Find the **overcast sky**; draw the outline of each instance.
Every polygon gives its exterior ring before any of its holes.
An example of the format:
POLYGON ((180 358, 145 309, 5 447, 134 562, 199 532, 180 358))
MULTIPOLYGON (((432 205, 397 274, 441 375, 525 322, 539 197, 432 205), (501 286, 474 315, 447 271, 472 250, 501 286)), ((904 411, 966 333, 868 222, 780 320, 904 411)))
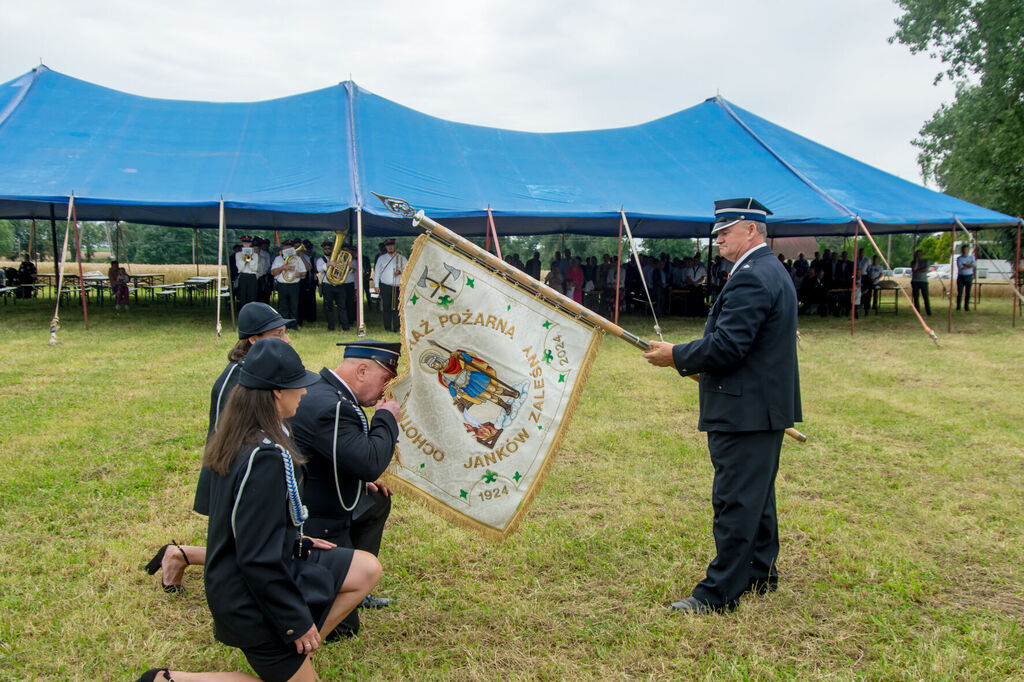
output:
POLYGON ((932 85, 940 63, 887 42, 899 12, 891 0, 653 0, 615 1, 463 0, 448 2, 310 0, 293 2, 193 0, 0 0, 0 82, 10 80, 41 63, 64 74, 131 93, 164 98, 230 101, 270 99, 333 85, 350 77, 367 90, 429 114, 468 123, 534 131, 559 131, 629 126, 696 105, 715 94, 795 132, 906 179, 921 183, 913 140, 924 121, 954 94, 949 84, 932 85))

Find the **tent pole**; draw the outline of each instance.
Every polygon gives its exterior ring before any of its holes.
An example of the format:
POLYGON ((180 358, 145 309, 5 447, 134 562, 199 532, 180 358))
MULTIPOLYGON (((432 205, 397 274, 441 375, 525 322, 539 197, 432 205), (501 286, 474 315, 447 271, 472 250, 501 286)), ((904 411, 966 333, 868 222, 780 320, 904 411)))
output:
POLYGON ((357 205, 357 290, 357 334, 359 338, 365 337, 366 332, 364 314, 364 285, 363 262, 363 245, 362 230, 361 205, 357 205))
POLYGON ((199 238, 199 231, 197 227, 194 227, 193 244, 193 260, 196 270, 196 275, 198 278, 199 274, 198 252, 200 243, 199 238))
MULTIPOLYGON (((851 337, 854 335, 856 312, 856 293, 858 286, 859 279, 858 264, 858 251, 859 231, 860 225, 855 225, 855 233, 853 243, 853 279, 851 283, 851 303, 850 326, 851 337)), ((860 295, 863 297, 863 290, 860 295)))
MULTIPOLYGON (((30 255, 30 259, 33 253, 35 245, 36 227, 36 222, 34 218, 31 221, 30 233, 29 246, 28 252, 30 255)), ((38 261, 38 253, 33 260, 38 261)))
POLYGON ((950 284, 948 296, 949 300, 948 304, 947 323, 947 333, 951 333, 952 329, 952 320, 954 288, 956 281, 956 269, 955 248, 957 229, 957 225, 955 222, 951 228, 950 274, 950 284))
MULTIPOLYGON (((70 235, 72 209, 74 198, 73 193, 69 198, 68 215, 63 246, 59 256, 56 256, 55 267, 56 291, 54 316, 51 320, 49 345, 54 346, 59 342, 56 336, 57 329, 59 328, 59 310, 61 297, 60 294, 63 284, 63 262, 67 252, 68 242, 70 235)), ((51 227, 53 231, 55 246, 56 242, 55 222, 53 205, 52 202, 50 206, 51 218, 51 227)))
MULTIPOLYGON (((924 329, 935 345, 939 347, 937 337, 934 332, 927 324, 917 309, 913 304, 913 301, 910 295, 902 285, 898 285, 900 291, 907 300, 910 307, 914 312, 917 318, 924 329)), ((864 230, 865 234, 878 254, 882 253, 876 242, 864 223, 859 216, 855 216, 859 224, 860 228, 864 230)), ((888 259, 884 259, 886 268, 892 270, 888 259)))
MULTIPOLYGON (((60 273, 59 270, 61 258, 58 249, 58 244, 54 206, 51 202, 49 205, 52 242, 54 257, 54 273, 55 277, 59 277, 60 273)), ((58 290, 58 299, 59 297, 59 288, 58 290)))
POLYGON ((616 263, 616 277, 615 300, 614 322, 618 325, 619 314, 621 278, 622 266, 621 262, 622 246, 622 235, 624 214, 620 214, 620 221, 618 237, 618 251, 616 263))
MULTIPOLYGON (((1011 274, 1011 279, 1010 283, 1012 288, 1016 291, 1018 286, 1018 278, 1020 277, 1021 261, 1021 234, 1023 222, 1019 222, 1017 228, 1016 253, 1016 259, 1011 274)), ((1019 304, 1011 299, 1013 306, 1012 326, 1015 327, 1016 313, 1019 304)), ((1020 295, 1018 291, 1018 296, 1020 295)))
MULTIPOLYGON (((220 319, 221 301, 221 281, 223 277, 224 243, 224 206, 223 197, 221 197, 219 205, 218 237, 217 265, 215 290, 216 302, 216 321, 215 326, 217 338, 221 338, 222 327, 220 319)), ((233 297, 229 281, 228 286, 229 299, 233 297)))
POLYGON ((81 244, 80 235, 78 227, 75 208, 72 203, 71 208, 72 221, 75 233, 76 257, 78 265, 79 275, 79 283, 80 295, 82 304, 85 329, 89 330, 87 310, 87 304, 85 292, 85 286, 83 270, 81 259, 81 244))
POLYGON ((490 234, 493 234, 496 255, 499 259, 503 259, 497 234, 495 225, 490 207, 487 207, 488 225, 490 230, 490 234))

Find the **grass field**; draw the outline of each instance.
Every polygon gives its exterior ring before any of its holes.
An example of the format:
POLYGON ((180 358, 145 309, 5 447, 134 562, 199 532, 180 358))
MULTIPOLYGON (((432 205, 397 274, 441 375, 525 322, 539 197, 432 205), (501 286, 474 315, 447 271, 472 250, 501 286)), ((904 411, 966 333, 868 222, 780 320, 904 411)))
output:
MULTIPOLYGON (((710 492, 712 470, 696 422, 696 384, 646 364, 627 344, 606 338, 559 458, 519 533, 497 545, 446 524, 409 499, 396 500, 381 556, 386 572, 376 594, 395 597, 395 607, 364 615, 361 637, 322 648, 314 660, 324 679, 1021 679, 1024 675, 1024 328, 1010 329, 1007 299, 994 299, 958 318, 954 334, 945 334, 944 312, 931 318, 942 347, 936 350, 910 314, 862 319, 853 339, 845 320, 802 319, 801 372, 807 444, 785 443, 778 483, 781 589, 773 595, 745 599, 733 614, 697 618, 672 615, 667 604, 688 595, 712 555, 710 492)), ((166 596, 140 566, 167 541, 204 544, 205 520, 190 513, 212 382, 223 367, 232 338, 215 339, 210 308, 140 305, 116 316, 111 306, 91 311, 89 332, 73 308, 63 311, 59 346, 46 345, 52 303, 21 301, 0 311, 0 680, 129 680, 153 664, 200 670, 248 670, 241 654, 214 641, 199 571, 187 571, 185 596, 166 596)), ((292 340, 309 368, 337 364, 336 335, 320 326, 299 330, 292 340)), ((699 335, 700 320, 663 321, 668 341, 699 335)), ((626 318, 624 327, 648 336, 649 321, 626 318)), ((370 336, 395 338, 370 325, 370 336)))

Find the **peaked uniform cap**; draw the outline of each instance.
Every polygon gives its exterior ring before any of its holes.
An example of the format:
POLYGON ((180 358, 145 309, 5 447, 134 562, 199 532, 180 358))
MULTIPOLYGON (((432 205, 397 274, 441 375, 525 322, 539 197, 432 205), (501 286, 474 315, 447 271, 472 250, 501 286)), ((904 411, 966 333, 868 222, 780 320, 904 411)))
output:
POLYGON ((712 234, 745 220, 750 220, 763 223, 767 223, 767 216, 773 214, 770 210, 754 198, 743 198, 720 200, 715 201, 715 223, 712 230, 712 234))
POLYGON ((345 342, 338 342, 336 345, 345 347, 344 358, 363 358, 377 361, 393 371, 397 372, 398 363, 401 352, 401 342, 386 342, 369 339, 364 339, 359 341, 345 342))

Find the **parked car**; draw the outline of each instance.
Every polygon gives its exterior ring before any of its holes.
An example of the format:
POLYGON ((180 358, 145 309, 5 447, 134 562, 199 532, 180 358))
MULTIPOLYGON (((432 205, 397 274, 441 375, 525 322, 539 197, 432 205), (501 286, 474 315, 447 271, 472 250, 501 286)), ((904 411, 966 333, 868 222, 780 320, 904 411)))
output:
POLYGON ((897 267, 893 269, 892 274, 893 277, 909 277, 912 275, 912 271, 910 267, 897 267))
POLYGON ((930 268, 928 275, 928 279, 950 279, 950 270, 951 268, 949 264, 939 264, 930 268))

